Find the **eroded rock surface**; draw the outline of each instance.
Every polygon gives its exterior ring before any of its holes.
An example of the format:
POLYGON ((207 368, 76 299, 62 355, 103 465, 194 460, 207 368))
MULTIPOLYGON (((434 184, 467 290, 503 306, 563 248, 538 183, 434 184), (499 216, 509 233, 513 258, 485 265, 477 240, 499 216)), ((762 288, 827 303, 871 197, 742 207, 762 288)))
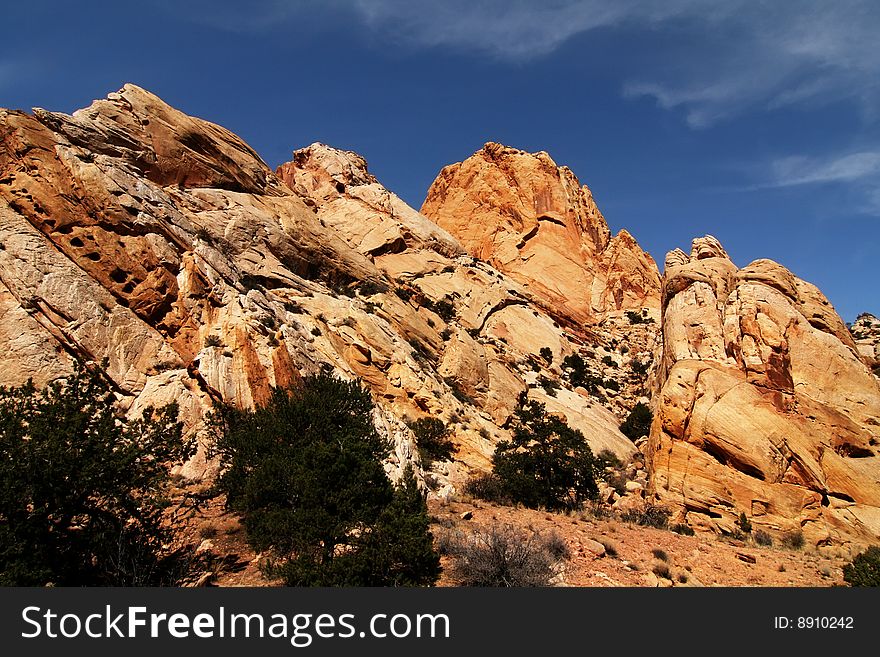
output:
POLYGON ((663 280, 663 356, 648 454, 652 489, 661 500, 678 508, 681 519, 697 527, 732 533, 742 512, 751 520, 753 528, 776 534, 800 530, 812 544, 867 543, 880 536, 880 385, 860 358, 850 333, 820 291, 775 262, 762 259, 738 269, 714 237, 695 239, 690 256, 679 250, 669 253, 663 280))
MULTIPOLYGON (((74 358, 109 362, 108 371, 129 413, 176 399, 188 431, 199 433, 205 414, 218 399, 248 407, 266 400, 273 386, 287 386, 320 369, 364 381, 378 403, 375 424, 395 445, 387 470, 394 477, 405 463, 414 463, 438 490, 453 490, 472 468, 486 468, 497 441, 509 436, 505 427, 523 390, 541 394, 535 377, 559 378, 558 360, 584 346, 585 336, 566 333, 521 284, 467 254, 456 239, 377 183, 359 156, 316 144, 295 153, 292 161, 273 173, 242 140, 219 126, 182 114, 142 88, 128 85, 70 116, 36 109, 33 114, 0 109, 0 347, 6 353, 0 384, 17 385, 31 378, 41 385, 70 371, 74 358), (439 417, 451 426, 458 451, 454 461, 436 464, 431 472, 420 464, 406 420, 428 415, 439 417), (557 357, 555 366, 536 357, 539 348, 549 345, 557 357)), ((553 410, 585 430, 590 443, 628 460, 636 447, 616 429, 620 418, 588 394, 567 389, 553 400, 553 410)), ((211 475, 204 448, 180 473, 192 479, 211 475)))
POLYGON ((589 189, 581 184, 570 169, 558 166, 546 152, 530 153, 490 142, 468 159, 444 168, 431 186, 421 211, 458 239, 467 252, 489 263, 525 286, 547 307, 560 316, 580 323, 591 322, 608 312, 659 307, 659 276, 655 262, 625 230, 613 237, 589 189))

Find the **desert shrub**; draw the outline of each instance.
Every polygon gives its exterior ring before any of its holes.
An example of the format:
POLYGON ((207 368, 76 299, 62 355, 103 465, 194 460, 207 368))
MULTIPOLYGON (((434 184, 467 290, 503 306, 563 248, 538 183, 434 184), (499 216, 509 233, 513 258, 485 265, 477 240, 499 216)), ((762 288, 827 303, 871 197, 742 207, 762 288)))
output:
POLYGON ((618 366, 615 360, 611 356, 607 355, 601 359, 601 362, 607 366, 614 368, 617 368, 618 366))
POLYGON ((602 469, 609 467, 617 469, 622 467, 622 463, 615 453, 606 448, 602 450, 596 455, 597 465, 598 468, 602 469))
POLYGON ((737 521, 737 525, 742 532, 746 534, 751 533, 752 529, 752 525, 750 520, 749 520, 744 512, 741 513, 737 521))
POLYGON ((418 450, 423 463, 428 468, 433 462, 451 460, 455 451, 455 447, 449 438, 450 430, 443 421, 436 418, 420 418, 409 425, 415 437, 418 450))
POLYGON ((455 307, 452 303, 445 299, 441 299, 433 304, 432 310, 445 321, 448 322, 454 320, 457 314, 455 307))
POLYGON ((206 337, 204 343, 206 347, 218 347, 222 346, 222 340, 218 335, 212 334, 206 337))
POLYGON ((530 508, 565 509, 579 508, 584 501, 595 498, 599 492, 596 482, 596 461, 582 433, 570 427, 557 416, 547 414, 544 405, 522 395, 515 417, 511 440, 498 443, 493 458, 494 472, 512 499, 530 508))
POLYGON ((558 561, 567 560, 571 558, 571 553, 567 543, 559 534, 551 530, 544 538, 544 542, 551 556, 558 561))
POLYGON ((503 484, 499 478, 492 473, 484 473, 473 476, 466 481, 463 489, 465 493, 475 498, 504 505, 512 503, 511 497, 504 488, 503 484))
POLYGON ((199 534, 200 538, 204 539, 208 539, 215 538, 218 534, 218 530, 216 526, 212 524, 208 524, 203 526, 199 530, 199 534))
POLYGON ((666 579, 672 579, 669 566, 665 563, 661 562, 656 562, 652 568, 652 572, 657 576, 666 579))
POLYGON ((617 546, 614 542, 606 538, 603 537, 595 539, 605 548, 605 554, 610 557, 615 558, 619 555, 618 551, 617 546))
POLYGON ((631 324, 640 324, 644 323, 644 319, 641 313, 633 311, 626 311, 626 315, 631 324))
POLYGON ((620 384, 616 380, 610 379, 605 379, 603 382, 603 387, 609 390, 620 391, 620 384))
POLYGON ((871 546, 865 551, 857 555, 851 562, 843 567, 844 580, 853 587, 876 587, 880 586, 880 547, 876 546, 871 546))
POLYGON ((670 530, 681 535, 694 536, 696 532, 688 524, 681 523, 670 526, 670 530))
POLYGON ((383 293, 388 291, 388 285, 377 281, 367 280, 363 280, 357 287, 358 292, 363 296, 372 296, 376 294, 383 293))
POLYGON ((78 363, 73 373, 40 391, 30 382, 18 388, 0 388, 0 584, 22 586, 145 586, 177 584, 187 573, 189 554, 167 547, 173 543, 172 529, 162 519, 169 483, 169 466, 191 456, 195 444, 183 438, 176 404, 146 409, 140 419, 127 420, 117 411, 115 394, 101 371, 78 363))
POLYGON ((402 301, 408 302, 412 297, 414 293, 412 289, 401 287, 395 288, 394 292, 402 301))
POLYGON ((652 551, 652 555, 657 559, 664 562, 668 562, 669 558, 667 553, 663 549, 659 548, 653 548, 652 551))
POLYGON ((541 375, 538 379, 538 383, 549 397, 555 397, 558 391, 561 387, 557 380, 548 378, 548 377, 541 375))
POLYGON ((315 326, 316 327, 312 327, 311 331, 310 331, 312 335, 316 337, 321 337, 322 333, 319 327, 315 326))
POLYGON ((371 418, 373 405, 369 392, 357 382, 345 382, 323 373, 307 377, 293 390, 275 389, 266 405, 249 411, 223 405, 214 413, 215 448, 222 466, 216 489, 226 495, 228 509, 240 513, 247 538, 254 550, 270 554, 263 567, 266 574, 293 586, 342 586, 431 585, 440 573, 439 557, 434 551, 424 495, 418 488, 410 467, 398 485, 393 487, 382 466, 390 447, 377 433, 371 418))
POLYGON ((540 357, 548 364, 552 364, 553 359, 553 355, 552 351, 549 347, 545 346, 540 349, 539 352, 540 357))
POLYGON ((773 542, 772 538, 769 533, 763 530, 759 529, 754 532, 753 537, 756 544, 763 546, 771 546, 773 542))
POLYGON ((427 364, 431 359, 430 350, 418 339, 414 337, 407 340, 412 350, 412 357, 419 363, 423 365, 427 364))
POLYGON ((617 456, 611 450, 604 449, 596 455, 596 467, 597 477, 604 481, 609 486, 619 495, 623 495, 627 492, 625 487, 628 480, 625 473, 621 471, 623 464, 617 456))
POLYGON ((637 359, 633 359, 630 364, 630 366, 633 372, 638 378, 642 378, 646 376, 648 372, 650 365, 650 361, 645 361, 643 362, 637 359))
POLYGON ((478 530, 460 539, 452 549, 454 575, 462 586, 501 587, 535 587, 548 586, 557 573, 560 562, 566 558, 560 549, 558 536, 545 536, 535 532, 529 532, 509 526, 493 526, 484 530, 478 530))
POLYGON ((644 526, 662 529, 668 528, 668 521, 671 514, 670 510, 662 506, 651 504, 647 504, 643 508, 627 510, 621 514, 621 520, 644 526))
POLYGON ((620 426, 620 431, 634 442, 641 437, 649 434, 653 417, 649 407, 642 402, 638 402, 633 408, 628 416, 620 426))
POLYGON ((780 539, 780 543, 785 547, 791 549, 799 549, 803 547, 804 543, 804 538, 802 530, 793 530, 783 534, 780 539))
POLYGON ((590 391, 591 381, 594 388, 598 381, 598 377, 592 377, 587 370, 586 363, 579 354, 575 353, 564 358, 562 362, 562 368, 565 375, 573 387, 583 387, 590 391))

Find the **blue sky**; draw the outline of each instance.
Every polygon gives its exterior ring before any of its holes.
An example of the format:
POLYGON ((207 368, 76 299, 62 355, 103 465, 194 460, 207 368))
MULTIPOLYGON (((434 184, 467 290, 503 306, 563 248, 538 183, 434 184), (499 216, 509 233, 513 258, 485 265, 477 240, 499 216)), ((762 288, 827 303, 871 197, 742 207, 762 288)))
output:
POLYGON ((417 208, 441 166, 468 157, 490 139, 528 150, 546 150, 590 186, 613 231, 627 227, 662 266, 665 252, 708 232, 718 237, 739 266, 764 256, 778 261, 821 288, 847 322, 862 310, 880 314, 880 3, 869 0, 759 2, 755 0, 599 0, 526 2, 514 0, 288 0, 151 0, 130 3, 81 0, 77 2, 10 3, 3 7, 4 38, 0 46, 0 106, 72 111, 131 81, 151 90, 179 109, 224 125, 245 138, 273 167, 289 159, 291 151, 316 141, 361 152, 380 181, 417 208))

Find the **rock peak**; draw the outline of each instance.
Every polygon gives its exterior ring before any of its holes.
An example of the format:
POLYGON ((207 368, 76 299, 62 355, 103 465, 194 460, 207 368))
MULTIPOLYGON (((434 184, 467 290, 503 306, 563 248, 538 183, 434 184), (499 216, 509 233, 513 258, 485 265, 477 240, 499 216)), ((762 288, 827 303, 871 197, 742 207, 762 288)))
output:
POLYGON ((486 261, 528 287, 570 320, 580 324, 595 321, 599 315, 612 311, 659 305, 659 274, 653 261, 638 245, 629 233, 623 233, 612 240, 609 228, 590 191, 568 167, 558 166, 545 151, 532 153, 489 141, 476 153, 462 162, 446 166, 431 185, 421 211, 453 235, 471 255, 486 261))
POLYGON ((700 238, 695 238, 692 242, 691 259, 698 260, 714 257, 724 258, 729 260, 730 258, 718 239, 711 235, 707 235, 700 238))

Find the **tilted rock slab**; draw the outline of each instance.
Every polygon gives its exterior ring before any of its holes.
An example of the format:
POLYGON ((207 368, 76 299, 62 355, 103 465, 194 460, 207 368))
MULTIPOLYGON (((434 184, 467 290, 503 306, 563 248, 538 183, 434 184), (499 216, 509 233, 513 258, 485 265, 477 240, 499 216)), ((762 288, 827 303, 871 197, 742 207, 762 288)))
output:
POLYGON ((751 520, 753 530, 762 529, 774 535, 798 530, 813 545, 870 543, 880 537, 880 386, 859 356, 849 331, 820 291, 771 260, 759 260, 738 269, 714 237, 695 239, 690 256, 677 249, 668 255, 663 280, 661 391, 655 401, 655 417, 647 450, 653 493, 679 510, 679 519, 699 528, 732 533, 742 512, 751 520))

